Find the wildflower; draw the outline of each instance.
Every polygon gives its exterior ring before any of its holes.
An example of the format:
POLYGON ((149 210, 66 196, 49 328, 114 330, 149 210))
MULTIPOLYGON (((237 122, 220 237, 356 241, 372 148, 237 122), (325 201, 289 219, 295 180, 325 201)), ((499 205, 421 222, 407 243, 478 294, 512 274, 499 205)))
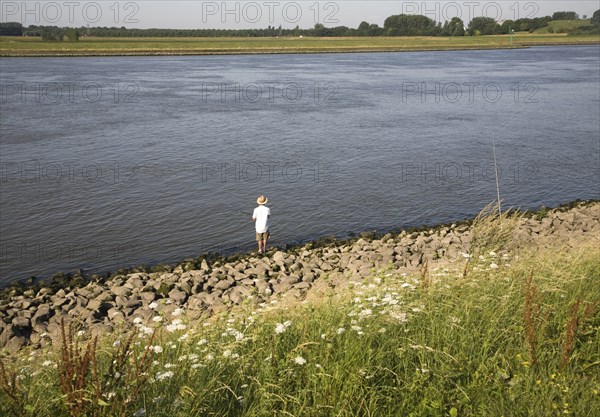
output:
POLYGON ((167 369, 172 368, 177 366, 174 364, 168 363, 164 365, 164 369, 165 368, 167 369))
POLYGON ((173 377, 174 373, 171 371, 166 371, 168 372, 161 373, 157 373, 156 378, 158 381, 166 379, 173 377))
POLYGON ((163 319, 162 316, 156 316, 154 317, 153 317, 152 321, 157 323, 162 322, 163 319))
POLYGON ((407 313, 403 312, 397 312, 393 311, 390 313, 390 317, 397 320, 402 323, 406 323, 408 320, 408 318, 407 313))
POLYGON ((155 353, 162 353, 163 351, 163 347, 158 345, 154 345, 156 346, 151 346, 150 349, 151 350, 155 353))
POLYGON ((42 365, 42 366, 47 367, 53 364, 53 362, 49 360, 47 360, 43 362, 42 365))
POLYGON ((292 322, 288 320, 283 323, 277 323, 275 328, 275 332, 278 334, 280 334, 286 331, 288 327, 290 327, 292 323, 292 322))
POLYGON ((133 320, 133 324, 140 324, 142 323, 142 319, 141 317, 137 317, 133 320))
POLYGON ((145 417, 146 415, 146 410, 144 409, 140 409, 134 413, 133 417, 145 417))
POLYGON ((337 334, 339 335, 345 332, 345 329, 343 328, 338 328, 337 330, 337 334))
POLYGON ((373 314, 371 309, 363 309, 359 314, 360 317, 367 317, 373 314))
POLYGON ((180 319, 176 319, 170 324, 166 326, 167 331, 172 333, 173 332, 177 330, 185 330, 187 326, 184 323, 183 325, 180 319))
POLYGON ((151 309, 156 309, 158 306, 159 305, 155 302, 151 302, 148 307, 151 309))
POLYGON ((197 346, 198 345, 200 346, 205 344, 209 342, 205 339, 201 339, 197 342, 197 346))
POLYGON ((153 329, 149 327, 141 325, 140 324, 139 328, 142 333, 148 334, 148 335, 153 333, 153 329))
POLYGON ((117 341, 113 342, 113 347, 119 347, 121 345, 121 341, 119 340, 115 340, 117 341))
POLYGON ((187 334, 183 334, 185 335, 180 336, 178 340, 180 342, 182 342, 188 338, 190 336, 187 334))
POLYGON ((226 357, 231 357, 232 355, 232 351, 229 349, 228 349, 223 352, 223 357, 228 358, 226 357))
POLYGON ((498 267, 499 266, 495 263, 491 263, 490 266, 491 269, 497 269, 498 267))
POLYGON ((234 329, 228 329, 228 333, 233 336, 234 336, 237 341, 240 341, 244 339, 244 334, 234 329))
POLYGON ((362 330, 362 328, 360 326, 354 325, 350 327, 353 328, 351 329, 358 332, 362 330))
POLYGON ((296 364, 300 365, 304 365, 307 362, 306 359, 300 356, 297 356, 294 360, 296 364))

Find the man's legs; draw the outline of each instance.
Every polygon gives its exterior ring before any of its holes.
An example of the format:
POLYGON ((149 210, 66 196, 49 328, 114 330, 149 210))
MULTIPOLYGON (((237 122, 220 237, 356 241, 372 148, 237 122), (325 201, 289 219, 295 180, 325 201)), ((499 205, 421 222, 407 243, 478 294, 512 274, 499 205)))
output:
POLYGON ((259 254, 263 252, 262 247, 263 249, 263 240, 259 240, 257 241, 258 245, 258 252, 259 254))
MULTIPOLYGON (((266 234, 262 242, 263 252, 267 253, 266 252, 267 250, 267 246, 268 234, 266 234)), ((259 245, 260 247, 260 242, 259 245)))

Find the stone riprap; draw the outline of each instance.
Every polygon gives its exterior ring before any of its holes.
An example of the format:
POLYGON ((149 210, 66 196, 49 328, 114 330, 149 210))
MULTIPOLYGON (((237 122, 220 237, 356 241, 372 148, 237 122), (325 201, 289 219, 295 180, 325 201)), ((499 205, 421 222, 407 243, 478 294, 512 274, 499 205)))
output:
MULTIPOLYGON (((202 260, 198 269, 186 270, 181 264, 170 272, 134 273, 115 275, 101 282, 90 282, 83 286, 54 290, 47 286, 36 291, 29 289, 18 295, 11 295, 0 301, 0 348, 12 353, 26 346, 41 347, 60 341, 61 321, 77 323, 78 327, 92 334, 108 333, 121 328, 128 328, 140 323, 151 324, 155 317, 183 313, 189 321, 201 320, 246 302, 261 303, 282 296, 303 299, 307 293, 325 283, 330 289, 371 276, 374 269, 388 268, 399 273, 417 273, 427 261, 429 268, 469 258, 472 232, 468 224, 442 226, 418 232, 389 233, 379 238, 360 238, 350 242, 320 247, 310 244, 287 251, 273 250, 266 257, 249 254, 230 262, 202 260)), ((525 245, 532 241, 564 241, 600 237, 600 202, 580 204, 567 210, 551 210, 542 218, 531 217, 523 218, 515 234, 519 241, 525 245)))

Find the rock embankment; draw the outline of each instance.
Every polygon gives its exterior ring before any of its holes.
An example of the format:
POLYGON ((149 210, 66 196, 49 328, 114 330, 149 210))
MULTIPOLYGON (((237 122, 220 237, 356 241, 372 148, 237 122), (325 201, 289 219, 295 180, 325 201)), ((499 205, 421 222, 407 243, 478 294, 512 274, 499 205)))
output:
MULTIPOLYGON (((60 340, 60 321, 77 323, 92 334, 112 332, 116 328, 133 326, 134 322, 150 324, 157 316, 184 312, 189 320, 198 320, 246 302, 260 303, 282 295, 302 299, 310 289, 325 278, 330 287, 368 277, 375 268, 390 268, 400 273, 410 273, 420 269, 426 260, 430 266, 467 257, 471 246, 471 228, 467 225, 449 225, 419 232, 391 234, 375 239, 362 238, 342 244, 316 248, 311 244, 285 252, 275 251, 266 256, 248 255, 232 262, 202 260, 198 268, 190 270, 181 265, 168 272, 143 272, 115 275, 101 282, 90 282, 84 286, 75 288, 28 290, 19 295, 12 295, 0 301, 0 349, 15 351, 27 345, 41 347, 60 340)), ((576 239, 600 236, 600 202, 578 205, 566 211, 552 210, 542 218, 523 218, 516 234, 520 242, 576 239)))

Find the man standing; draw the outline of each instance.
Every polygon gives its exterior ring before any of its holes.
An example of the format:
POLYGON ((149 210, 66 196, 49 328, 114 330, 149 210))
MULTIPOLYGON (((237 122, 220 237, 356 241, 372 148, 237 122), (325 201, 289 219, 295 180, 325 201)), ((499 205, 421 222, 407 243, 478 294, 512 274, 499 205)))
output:
POLYGON ((253 213, 252 218, 255 223, 256 238, 258 245, 258 253, 261 254, 266 252, 267 248, 267 241, 270 236, 269 229, 270 209, 266 205, 269 199, 262 195, 255 200, 259 206, 255 208, 253 213))

